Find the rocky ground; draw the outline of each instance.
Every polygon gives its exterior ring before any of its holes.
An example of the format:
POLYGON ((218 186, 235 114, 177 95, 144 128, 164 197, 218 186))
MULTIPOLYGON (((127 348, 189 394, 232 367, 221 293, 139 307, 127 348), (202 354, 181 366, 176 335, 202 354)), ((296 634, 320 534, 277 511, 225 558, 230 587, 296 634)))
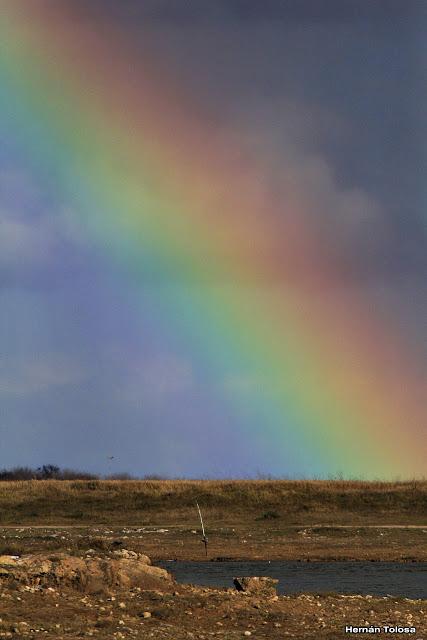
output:
MULTIPOLYGON (((260 560, 306 560, 423 561, 427 561, 427 525, 343 525, 318 524, 301 526, 287 525, 275 519, 250 522, 238 523, 231 526, 219 520, 209 520, 208 535, 209 539, 208 560, 219 558, 260 560)), ((19 555, 30 552, 63 550, 69 552, 100 545, 104 547, 118 539, 129 549, 147 554, 155 561, 174 559, 181 560, 205 560, 205 554, 195 513, 193 527, 179 525, 168 522, 142 526, 52 526, 0 527, 0 553, 15 553, 19 555)))
POLYGON ((427 638, 427 601, 385 597, 324 595, 277 596, 270 586, 256 590, 249 585, 249 590, 199 588, 176 584, 167 572, 152 566, 147 556, 124 549, 110 549, 103 552, 86 550, 74 556, 63 553, 51 554, 35 554, 19 559, 8 557, 0 558, 0 638, 96 638, 100 640, 146 638, 174 640, 186 639, 205 640, 215 637, 231 640, 246 637, 276 639, 282 638, 329 639, 351 637, 345 633, 345 625, 360 626, 416 627, 416 634, 381 633, 382 637, 398 637, 427 638))

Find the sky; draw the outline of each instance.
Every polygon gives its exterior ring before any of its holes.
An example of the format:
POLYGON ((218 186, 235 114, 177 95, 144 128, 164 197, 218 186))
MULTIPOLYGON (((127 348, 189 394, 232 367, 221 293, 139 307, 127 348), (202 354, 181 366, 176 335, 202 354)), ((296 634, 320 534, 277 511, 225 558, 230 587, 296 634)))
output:
POLYGON ((5 0, 0 65, 0 467, 51 464, 105 474, 125 472, 139 476, 154 474, 184 477, 321 477, 404 478, 425 476, 427 361, 427 259, 425 78, 427 4, 417 0, 383 0, 379 3, 344 0, 220 0, 213 2, 182 0, 56 0, 5 0))

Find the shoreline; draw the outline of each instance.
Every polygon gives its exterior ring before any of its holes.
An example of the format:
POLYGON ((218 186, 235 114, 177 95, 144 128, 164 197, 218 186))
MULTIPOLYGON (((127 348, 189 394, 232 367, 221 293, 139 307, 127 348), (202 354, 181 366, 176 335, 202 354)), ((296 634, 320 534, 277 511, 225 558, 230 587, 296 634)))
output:
POLYGON ((0 638, 18 637, 33 640, 42 633, 47 640, 95 637, 100 640, 143 638, 151 637, 155 640, 208 640, 213 636, 227 640, 240 640, 245 636, 270 640, 281 640, 285 637, 297 640, 337 640, 343 637, 348 626, 360 629, 370 626, 392 629, 390 637, 396 637, 396 629, 406 627, 419 634, 411 637, 425 637, 427 599, 389 596, 329 593, 305 593, 277 595, 272 592, 242 592, 232 588, 217 588, 196 586, 173 581, 158 582, 154 587, 108 587, 95 592, 75 589, 54 582, 47 588, 47 584, 0 585, 2 612, 0 623, 0 638))

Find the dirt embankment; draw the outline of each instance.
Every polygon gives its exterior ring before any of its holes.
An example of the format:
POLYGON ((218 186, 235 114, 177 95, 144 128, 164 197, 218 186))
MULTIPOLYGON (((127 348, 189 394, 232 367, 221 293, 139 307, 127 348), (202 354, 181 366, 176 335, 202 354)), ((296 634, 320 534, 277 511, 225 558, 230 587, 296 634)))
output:
POLYGON ((100 556, 91 548, 85 555, 73 556, 65 553, 49 554, 38 553, 21 557, 11 556, 0 556, 0 581, 2 585, 11 588, 19 588, 23 585, 33 588, 69 587, 87 593, 107 593, 113 589, 126 589, 138 586, 145 590, 152 589, 160 589, 165 592, 173 588, 173 579, 166 570, 151 565, 151 561, 148 556, 123 549, 114 551, 109 555, 100 556))

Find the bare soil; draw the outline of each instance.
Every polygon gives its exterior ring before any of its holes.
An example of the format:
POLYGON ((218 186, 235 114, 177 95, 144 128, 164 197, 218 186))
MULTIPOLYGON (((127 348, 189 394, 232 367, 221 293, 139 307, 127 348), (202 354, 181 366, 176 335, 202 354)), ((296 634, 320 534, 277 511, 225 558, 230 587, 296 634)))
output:
POLYGON ((73 527, 0 527, 0 555, 7 553, 19 555, 41 551, 76 551, 114 543, 136 552, 148 554, 154 561, 167 560, 213 560, 217 559, 329 561, 339 560, 388 561, 427 561, 427 525, 365 526, 339 526, 330 524, 303 526, 289 526, 279 521, 251 521, 231 526, 227 523, 207 520, 208 554, 206 559, 196 514, 193 514, 193 528, 168 523, 160 525, 149 525, 138 527, 117 526, 73 527))
POLYGON ((290 596, 261 597, 230 590, 201 589, 177 584, 172 593, 157 591, 141 591, 135 588, 105 596, 83 594, 71 589, 21 587, 19 590, 0 588, 0 637, 7 638, 96 638, 100 640, 146 638, 171 640, 190 639, 207 640, 214 637, 235 640, 246 637, 276 639, 290 638, 307 639, 331 639, 349 637, 345 632, 345 626, 397 625, 417 628, 416 635, 406 635, 381 633, 382 637, 404 637, 427 638, 427 601, 390 598, 330 595, 316 596, 290 596))

